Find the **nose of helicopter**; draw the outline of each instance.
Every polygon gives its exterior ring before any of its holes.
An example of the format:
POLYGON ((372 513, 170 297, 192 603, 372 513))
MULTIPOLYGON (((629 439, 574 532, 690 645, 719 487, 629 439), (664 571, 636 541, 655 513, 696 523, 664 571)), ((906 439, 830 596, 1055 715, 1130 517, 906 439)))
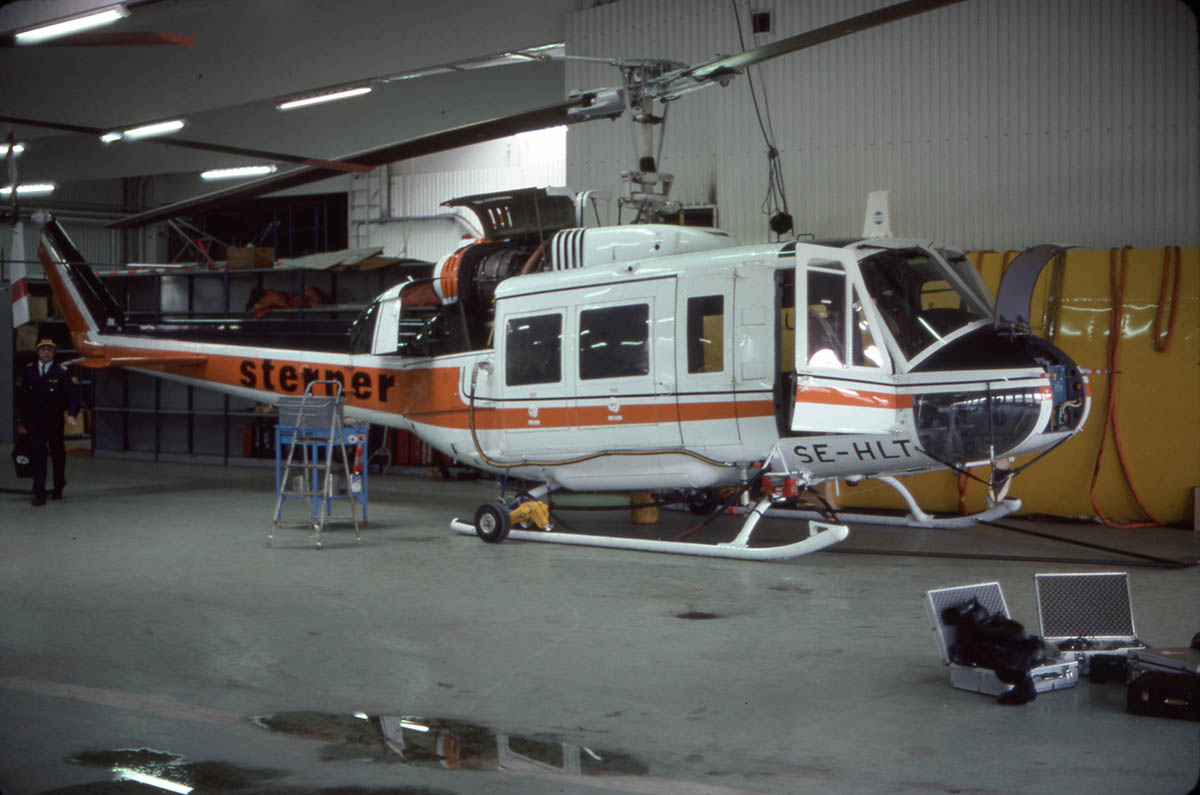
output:
POLYGON ((1049 342, 1036 336, 989 328, 954 340, 915 371, 960 370, 981 370, 987 374, 979 380, 967 382, 951 390, 916 395, 912 405, 919 440, 925 450, 945 462, 965 464, 1041 451, 1064 441, 1083 427, 1090 409, 1090 397, 1086 377, 1066 354, 1049 342))

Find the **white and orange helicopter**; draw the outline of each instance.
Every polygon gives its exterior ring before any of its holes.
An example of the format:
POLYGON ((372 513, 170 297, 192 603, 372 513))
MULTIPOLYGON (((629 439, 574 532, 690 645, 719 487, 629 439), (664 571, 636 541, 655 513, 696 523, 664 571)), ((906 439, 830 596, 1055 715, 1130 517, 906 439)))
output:
MULTIPOLYGON (((349 328, 344 351, 320 351, 190 336, 180 327, 130 322, 55 221, 43 214, 39 255, 84 367, 127 368, 264 402, 305 394, 315 382, 338 382, 349 414, 378 425, 408 430, 462 464, 540 484, 518 499, 480 505, 472 522, 451 521, 455 529, 495 543, 507 538, 757 560, 803 555, 847 538, 846 521, 881 522, 881 517, 803 510, 800 495, 823 481, 878 478, 903 494, 911 511, 893 522, 923 526, 959 526, 1012 513, 1021 503, 1006 496, 1015 456, 1048 451, 1081 430, 1091 406, 1086 377, 1062 351, 1029 331, 1030 300, 1039 272, 1062 248, 1038 245, 1013 260, 994 299, 965 254, 929 241, 877 236, 890 229, 884 197, 869 207, 862 240, 829 244, 786 242, 739 245, 721 230, 660 224, 583 227, 584 203, 545 189, 533 188, 448 201, 473 212, 484 232, 437 263, 426 278, 409 280, 382 293, 349 328), (715 510, 735 509, 746 517, 735 539, 714 544, 558 532, 530 505, 556 490, 704 495, 733 491, 715 510), (924 513, 896 475, 992 464, 988 509, 967 517, 934 517, 924 513), (751 535, 766 513, 809 520, 809 536, 780 546, 752 546, 751 535), (533 528, 512 530, 514 515, 533 528)), ((652 116, 651 104, 730 77, 746 64, 949 3, 914 0, 741 54, 691 67, 661 62, 624 63, 623 88, 575 95, 563 105, 454 130, 445 137, 459 142, 510 133, 514 125, 607 118, 630 108, 634 123, 652 116)), ((666 204, 666 185, 647 149, 629 178, 626 199, 645 218, 666 204)), ((393 160, 442 145, 432 136, 345 159, 356 163, 393 160)), ((227 191, 134 216, 121 225, 142 223, 227 200, 227 191)), ((325 176, 317 166, 282 176, 288 185, 325 176)), ((280 188, 281 176, 250 185, 259 194, 280 188)))

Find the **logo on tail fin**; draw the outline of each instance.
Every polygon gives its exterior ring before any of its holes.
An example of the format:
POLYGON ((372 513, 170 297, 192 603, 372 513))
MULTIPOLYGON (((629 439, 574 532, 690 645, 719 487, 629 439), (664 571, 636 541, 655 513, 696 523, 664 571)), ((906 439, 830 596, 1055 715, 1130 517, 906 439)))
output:
POLYGON ((866 238, 892 237, 890 205, 890 192, 886 190, 872 191, 868 197, 862 235, 866 238))

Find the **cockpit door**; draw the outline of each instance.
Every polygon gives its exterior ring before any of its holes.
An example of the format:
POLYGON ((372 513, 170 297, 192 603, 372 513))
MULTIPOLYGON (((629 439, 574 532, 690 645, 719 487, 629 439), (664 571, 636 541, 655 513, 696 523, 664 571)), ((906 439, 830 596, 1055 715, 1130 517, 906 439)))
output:
POLYGON ((797 244, 795 290, 796 321, 794 355, 795 391, 790 425, 793 431, 832 433, 884 433, 899 426, 897 386, 879 315, 867 300, 853 251, 797 244))
POLYGON ((376 320, 371 350, 374 355, 383 355, 396 353, 398 349, 398 328, 401 304, 401 300, 398 294, 394 296, 382 298, 375 304, 376 320))

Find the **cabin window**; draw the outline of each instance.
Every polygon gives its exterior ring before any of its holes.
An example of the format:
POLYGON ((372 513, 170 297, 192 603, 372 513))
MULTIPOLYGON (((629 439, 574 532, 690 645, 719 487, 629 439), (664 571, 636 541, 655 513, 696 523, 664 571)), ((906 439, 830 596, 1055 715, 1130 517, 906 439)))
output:
POLYGON ((723 353, 724 355, 725 321, 722 295, 689 298, 687 304, 687 356, 689 373, 710 373, 724 371, 723 353))
POLYGON ((579 375, 582 380, 645 375, 649 373, 649 304, 636 304, 585 310, 580 312, 579 361, 579 375))
POLYGON ((561 378, 562 317, 559 313, 507 319, 506 331, 505 368, 507 386, 514 386, 560 382, 561 378))
POLYGON ((355 354, 366 354, 371 353, 377 318, 381 302, 376 301, 360 314, 353 323, 350 329, 350 353, 355 354))
POLYGON ((845 337, 845 273, 813 268, 808 271, 807 296, 807 334, 808 338, 807 361, 810 367, 844 367, 845 337))

